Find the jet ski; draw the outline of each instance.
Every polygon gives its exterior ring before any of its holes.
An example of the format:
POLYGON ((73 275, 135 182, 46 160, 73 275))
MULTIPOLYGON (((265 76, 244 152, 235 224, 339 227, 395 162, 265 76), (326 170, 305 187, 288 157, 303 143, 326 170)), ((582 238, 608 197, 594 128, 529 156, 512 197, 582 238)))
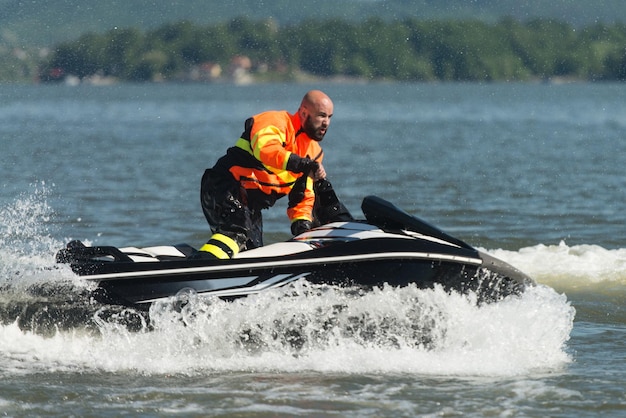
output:
POLYGON ((188 292, 231 300, 285 286, 301 279, 315 284, 365 289, 387 286, 399 287, 413 285, 423 289, 441 285, 447 290, 464 293, 475 292, 480 302, 492 302, 522 292, 534 283, 530 277, 508 264, 480 251, 420 219, 411 215, 385 200, 375 196, 364 197, 361 208, 366 219, 355 220, 339 201, 331 187, 326 193, 319 193, 328 200, 323 206, 320 225, 285 242, 280 242, 241 252, 233 259, 207 259, 198 257, 198 251, 190 245, 184 244, 140 248, 134 247, 86 246, 79 241, 72 241, 57 253, 57 263, 67 263, 76 274, 88 281, 97 283, 94 299, 104 303, 118 304, 147 309, 151 303, 188 292))

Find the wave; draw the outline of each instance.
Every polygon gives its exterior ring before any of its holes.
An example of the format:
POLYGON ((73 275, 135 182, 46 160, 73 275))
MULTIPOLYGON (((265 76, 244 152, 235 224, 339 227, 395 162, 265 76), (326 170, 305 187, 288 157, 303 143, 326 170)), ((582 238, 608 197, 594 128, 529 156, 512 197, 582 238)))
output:
POLYGON ((584 288, 588 290, 601 289, 607 286, 622 287, 626 290, 626 248, 608 249, 592 244, 569 246, 562 240, 558 245, 548 245, 540 244, 515 251, 503 250, 483 250, 494 256, 508 262, 526 273, 539 282, 563 290, 573 290, 584 288))
POLYGON ((598 245, 581 245, 569 246, 563 241, 556 245, 547 245, 541 244, 520 249, 519 251, 495 250, 487 251, 494 256, 506 261, 525 272, 539 283, 550 287, 566 295, 575 307, 577 320, 605 326, 623 326, 626 322, 626 311, 623 306, 623 302, 626 298, 626 248, 608 249, 598 245))

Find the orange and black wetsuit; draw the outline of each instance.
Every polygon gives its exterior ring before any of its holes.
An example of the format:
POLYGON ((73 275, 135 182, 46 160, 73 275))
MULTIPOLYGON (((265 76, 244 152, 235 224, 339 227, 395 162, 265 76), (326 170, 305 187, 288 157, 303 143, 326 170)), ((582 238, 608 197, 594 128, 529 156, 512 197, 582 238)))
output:
POLYGON ((213 231, 213 237, 200 249, 218 258, 231 258, 241 250, 254 248, 262 245, 262 223, 261 210, 273 206, 278 198, 289 195, 287 214, 292 223, 300 221, 313 221, 313 209, 315 198, 312 179, 305 173, 294 172, 286 167, 293 167, 293 159, 307 158, 319 163, 324 158, 320 144, 302 131, 299 116, 283 111, 267 111, 249 118, 245 123, 245 130, 234 146, 228 149, 226 155, 220 158, 212 169, 206 170, 202 179, 201 200, 203 211, 213 231))

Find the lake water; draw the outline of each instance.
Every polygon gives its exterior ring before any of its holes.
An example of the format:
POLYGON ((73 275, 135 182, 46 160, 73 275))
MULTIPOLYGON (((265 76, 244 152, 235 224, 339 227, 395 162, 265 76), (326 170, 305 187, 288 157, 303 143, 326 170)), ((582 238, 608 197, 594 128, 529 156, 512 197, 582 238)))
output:
MULTIPOLYGON (((276 84, 240 86, 226 84, 79 86, 0 86, 0 413, 10 416, 390 416, 622 416, 626 415, 626 215, 624 193, 626 186, 626 84, 464 84, 331 83, 318 85, 276 84), (88 288, 64 266, 55 266, 53 254, 71 238, 102 245, 139 246, 186 242, 198 247, 210 234, 199 205, 199 176, 240 136, 245 118, 268 108, 294 111, 308 88, 323 88, 335 101, 335 116, 324 142, 326 171, 346 206, 358 217, 363 196, 375 194, 525 271, 540 284, 520 297, 477 308, 472 298, 431 290, 386 288, 358 298, 334 289, 312 289, 303 282, 290 289, 229 303, 217 300, 196 300, 182 313, 160 304, 149 312, 153 329, 146 331, 134 311, 111 311, 88 301, 88 288), (285 321, 313 330, 328 318, 328 308, 338 304, 366 323, 371 338, 338 331, 296 350, 282 338, 285 321), (432 339, 426 346, 414 342, 406 307, 417 310, 432 339), (243 341, 251 329, 261 343, 251 345, 243 341)), ((285 200, 264 214, 266 243, 289 237, 285 200)))

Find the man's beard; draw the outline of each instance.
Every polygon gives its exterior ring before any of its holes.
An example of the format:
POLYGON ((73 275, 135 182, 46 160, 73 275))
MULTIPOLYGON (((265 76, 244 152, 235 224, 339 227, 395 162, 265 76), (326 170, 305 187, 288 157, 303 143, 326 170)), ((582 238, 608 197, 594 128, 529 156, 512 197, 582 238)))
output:
POLYGON ((310 116, 307 116, 307 117, 303 124, 303 129, 306 134, 312 139, 318 142, 320 142, 323 140, 325 133, 319 133, 315 127, 311 122, 310 120, 310 116))

